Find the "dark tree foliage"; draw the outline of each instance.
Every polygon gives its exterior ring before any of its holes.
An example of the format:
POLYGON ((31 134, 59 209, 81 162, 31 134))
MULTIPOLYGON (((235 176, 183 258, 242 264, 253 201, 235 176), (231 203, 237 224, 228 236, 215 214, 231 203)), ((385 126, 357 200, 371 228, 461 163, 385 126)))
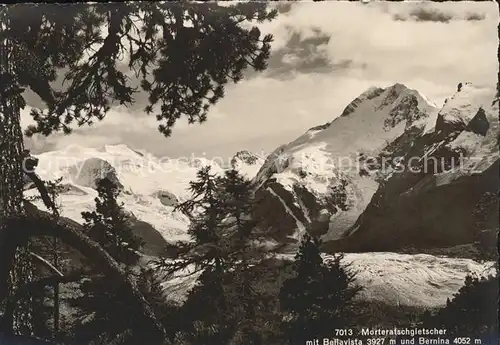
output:
MULTIPOLYGON (((217 229, 225 216, 221 213, 223 201, 220 197, 220 188, 217 175, 211 172, 211 168, 208 166, 199 170, 197 174, 197 180, 190 182, 190 190, 192 194, 192 198, 179 205, 178 209, 189 216, 191 221, 190 227, 188 232, 195 244, 199 245, 212 244, 218 243, 221 239, 217 229)), ((220 261, 218 253, 213 253, 215 261, 220 261)))
POLYGON ((257 223, 251 219, 251 211, 253 202, 253 195, 251 189, 250 182, 242 176, 235 170, 228 170, 222 177, 212 172, 208 165, 197 172, 197 180, 190 183, 192 197, 178 206, 177 208, 189 217, 191 221, 188 232, 192 239, 191 250, 188 254, 189 259, 203 268, 210 266, 220 267, 227 264, 229 268, 233 264, 237 257, 241 258, 246 248, 247 241, 252 237, 252 231, 257 223))
POLYGON ((186 304, 181 309, 182 318, 185 323, 180 332, 189 344, 263 344, 260 328, 266 322, 263 320, 264 298, 253 288, 258 284, 256 275, 252 268, 255 255, 249 241, 255 237, 253 231, 258 223, 250 218, 254 199, 250 182, 235 170, 226 171, 223 175, 213 174, 208 166, 199 171, 197 180, 191 183, 192 198, 178 207, 191 218, 191 226, 189 231, 193 240, 192 250, 185 257, 181 257, 182 267, 194 263, 204 270, 195 287, 189 293, 186 304))
MULTIPOLYGON (((41 337, 48 339, 54 338, 58 332, 60 322, 59 313, 59 285, 55 284, 52 286, 46 286, 35 291, 30 291, 20 298, 21 302, 24 298, 32 297, 33 323, 33 333, 41 337)), ((37 255, 51 264, 58 270, 62 270, 60 260, 61 250, 55 238, 46 237, 42 237, 34 240, 31 244, 31 252, 37 255)), ((58 217, 60 209, 57 205, 57 200, 62 189, 61 183, 62 177, 53 181, 45 181, 47 195, 54 206, 52 213, 54 217, 58 217)), ((55 272, 48 270, 46 266, 36 265, 33 272, 36 279, 42 278, 48 275, 53 275, 55 272)), ((39 161, 32 157, 26 163, 27 171, 33 171, 39 161)), ((42 201, 43 197, 37 195, 26 199, 32 201, 42 201)), ((28 176, 27 181, 32 182, 28 176)))
POLYGON ((186 340, 188 344, 194 345, 213 344, 218 344, 222 345, 229 344, 236 327, 231 310, 233 301, 229 301, 224 287, 227 283, 228 274, 220 268, 206 268, 200 277, 197 284, 189 293, 186 301, 181 310, 182 318, 184 322, 181 327, 182 338, 186 340))
POLYGON ((178 332, 181 327, 183 321, 180 317, 180 308, 176 303, 172 303, 167 300, 161 285, 162 279, 157 273, 155 269, 141 267, 138 277, 138 282, 139 288, 153 308, 160 319, 166 330, 171 342, 174 344, 176 343, 176 337, 178 332))
POLYGON ((498 265, 498 236, 499 226, 498 203, 498 193, 486 192, 482 197, 476 206, 473 215, 476 221, 479 232, 477 236, 476 246, 478 249, 480 259, 493 261, 498 265))
MULTIPOLYGON (((97 344, 126 344, 153 343, 155 338, 149 338, 150 325, 144 320, 138 316, 139 311, 130 303, 130 296, 123 290, 123 286, 112 280, 102 276, 93 276, 82 281, 79 289, 82 296, 69 301, 70 306, 76 310, 72 331, 70 343, 86 344, 90 343, 97 344)), ((141 269, 139 273, 128 272, 138 281, 139 288, 147 300, 154 309, 156 314, 166 329, 168 334, 175 334, 176 326, 178 322, 178 308, 167 304, 159 282, 152 273, 145 269, 141 269)), ((174 340, 173 336, 170 340, 174 340)))
POLYGON ((271 35, 261 37, 260 29, 243 24, 271 20, 277 15, 277 11, 267 11, 265 3, 237 3, 227 6, 214 3, 181 2, 141 2, 57 5, 31 4, 2 7, 0 11, 0 22, 9 24, 0 32, 0 39, 9 38, 16 46, 15 76, 21 88, 29 87, 47 104, 47 110, 33 110, 32 115, 37 124, 28 129, 27 134, 41 133, 47 135, 58 131, 71 132, 71 124, 86 125, 102 119, 114 101, 126 105, 134 102, 134 93, 141 90, 150 96, 146 112, 155 114, 160 123, 159 130, 168 137, 177 119, 185 115, 191 123, 205 121, 208 108, 224 96, 224 87, 229 81, 237 82, 242 79, 244 70, 249 66, 259 71, 265 70, 270 51, 271 35), (54 83, 61 72, 65 72, 63 88, 56 88, 54 83), (139 86, 132 83, 131 72, 139 81, 139 86))
POLYGON ((269 315, 265 312, 266 304, 265 297, 261 292, 257 291, 256 287, 259 283, 257 271, 251 268, 246 261, 242 261, 230 275, 231 283, 229 291, 225 293, 230 297, 228 299, 232 301, 232 315, 238 326, 232 338, 231 344, 238 345, 258 345, 267 343, 263 330, 265 325, 268 320, 265 318, 269 315))
MULTIPOLYGON (((148 326, 143 320, 137 317, 138 311, 131 307, 130 299, 131 297, 120 283, 106 277, 99 276, 94 271, 90 279, 84 279, 80 286, 81 296, 71 300, 70 305, 78 310, 77 315, 78 321, 73 329, 73 338, 82 343, 95 342, 105 344, 114 341, 121 344, 134 344, 140 333, 143 342, 146 338, 148 326)), ((138 251, 142 245, 142 241, 134 235, 127 220, 122 207, 117 201, 119 191, 115 183, 106 178, 99 181, 97 188, 99 196, 95 199, 96 210, 92 212, 82 212, 82 216, 86 221, 84 228, 90 237, 100 244, 113 258, 126 267, 126 272, 135 279, 135 274, 132 269, 139 261, 138 251)), ((139 276, 142 280, 142 287, 149 287, 145 282, 147 272, 142 270, 139 276)), ((147 292, 146 299, 151 299, 157 291, 146 290, 141 293, 147 292)))
POLYGON ((499 288, 497 276, 490 276, 487 278, 480 278, 467 276, 464 284, 451 300, 447 300, 446 306, 433 315, 426 314, 423 319, 423 327, 434 327, 446 329, 450 337, 477 337, 495 339, 498 335, 498 309, 499 288))
POLYGON ((97 183, 98 196, 95 200, 95 204, 96 210, 91 212, 82 212, 82 216, 86 222, 83 227, 88 233, 89 237, 97 242, 116 260, 127 265, 135 264, 138 260, 138 252, 143 244, 142 240, 133 234, 132 230, 124 212, 122 205, 118 203, 117 198, 120 192, 115 183, 105 177, 97 183))
POLYGON ((252 230, 256 227, 257 222, 251 219, 252 208, 254 203, 251 182, 234 169, 230 170, 226 171, 224 177, 220 178, 219 181, 221 188, 221 199, 225 200, 224 209, 227 214, 233 217, 233 221, 229 222, 229 226, 235 227, 239 239, 249 239, 252 233, 252 230))
MULTIPOLYGON (((278 12, 266 10, 266 3, 238 3, 222 6, 216 3, 182 2, 142 2, 87 4, 31 4, 0 7, 0 39, 2 51, 6 52, 7 66, 0 76, 0 93, 11 100, 16 99, 5 118, 14 118, 26 104, 21 93, 28 87, 45 102, 45 109, 34 109, 31 114, 36 123, 26 131, 27 136, 37 133, 45 135, 60 131, 67 134, 76 126, 90 125, 102 119, 113 104, 129 105, 134 102, 135 92, 144 92, 148 97, 149 103, 144 110, 157 116, 160 132, 168 136, 177 120, 184 115, 190 123, 206 121, 208 108, 223 97, 225 84, 240 81, 247 66, 259 71, 265 69, 270 50, 271 36, 262 37, 258 29, 250 24, 273 19, 278 12)), ((99 256, 98 260, 105 261, 113 274, 118 274, 120 268, 85 237, 70 233, 81 251, 92 252, 99 256)), ((158 327, 155 317, 130 280, 120 277, 143 306, 143 313, 158 327)), ((119 244, 108 243, 108 249, 115 250, 114 256, 129 255, 119 244)), ((9 157, 14 163, 10 172, 20 170, 20 159, 9 157)), ((105 231, 97 233, 101 241, 109 242, 105 231)), ((21 147, 22 136, 13 140, 12 146, 21 147)), ((6 284, 1 280, 0 289, 3 297, 6 284)), ((0 243, 6 247, 15 245, 0 243)))
POLYGON ((317 338, 327 338, 334 334, 334 329, 348 326, 352 318, 350 317, 353 310, 353 299, 361 288, 354 283, 355 275, 346 268, 341 265, 342 255, 336 255, 332 262, 324 262, 319 247, 320 249, 321 241, 306 234, 303 239, 295 259, 295 270, 296 276, 284 282, 280 292, 280 304, 285 320, 283 326, 285 335, 291 344, 304 344, 306 340, 317 338))

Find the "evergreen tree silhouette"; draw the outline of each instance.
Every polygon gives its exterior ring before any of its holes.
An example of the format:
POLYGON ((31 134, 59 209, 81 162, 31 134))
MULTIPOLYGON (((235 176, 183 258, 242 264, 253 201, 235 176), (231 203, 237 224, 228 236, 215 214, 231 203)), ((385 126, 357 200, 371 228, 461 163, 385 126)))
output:
POLYGON ((498 193, 490 192, 486 192, 480 199, 475 208, 472 215, 476 221, 477 227, 479 231, 475 245, 478 251, 479 259, 494 262, 496 270, 498 271, 498 249, 499 241, 498 234, 499 228, 498 201, 498 193))
MULTIPOLYGON (((71 300, 70 304, 79 311, 77 317, 81 320, 73 330, 74 336, 78 342, 88 342, 95 341, 103 343, 117 341, 121 344, 133 344, 140 332, 143 340, 147 339, 146 332, 147 327, 140 318, 130 316, 138 314, 130 305, 129 300, 130 296, 123 289, 123 285, 93 271, 89 279, 85 279, 80 287, 83 296, 71 300)), ((123 205, 118 203, 119 189, 111 180, 105 178, 97 182, 98 196, 95 200, 96 210, 91 212, 82 212, 82 216, 85 220, 84 228, 88 235, 98 243, 112 256, 125 267, 126 272, 135 279, 137 275, 133 270, 134 266, 138 264, 139 258, 138 252, 143 244, 142 240, 134 235, 123 210, 123 205)), ((147 291, 150 300, 155 291, 147 291)), ((140 277, 148 272, 141 271, 140 277)))
POLYGON ((235 330, 234 320, 231 315, 231 305, 224 288, 224 280, 227 280, 227 275, 220 266, 206 268, 200 276, 197 284, 189 293, 185 304, 182 308, 181 314, 185 322, 182 332, 190 345, 214 344, 218 344, 222 345, 229 344, 235 330))
POLYGON ((97 182, 97 186, 98 196, 95 200, 95 211, 89 212, 82 212, 82 216, 85 221, 84 228, 90 237, 102 246, 115 260, 126 265, 136 264, 139 258, 137 254, 144 242, 133 234, 132 230, 123 208, 123 204, 119 204, 117 200, 120 192, 117 185, 106 177, 97 182))
POLYGON ((434 327, 446 329, 450 338, 463 336, 474 337, 479 337, 491 340, 498 336, 498 314, 497 310, 499 285, 497 276, 491 276, 484 278, 475 277, 468 275, 465 280, 464 284, 452 299, 448 299, 445 307, 444 307, 434 314, 427 313, 423 319, 423 327, 434 327))
POLYGON ((354 281, 355 275, 346 268, 341 265, 342 255, 336 255, 331 263, 325 263, 320 254, 320 240, 305 234, 295 259, 295 270, 296 276, 284 282, 280 292, 280 304, 286 320, 283 325, 284 332, 290 344, 304 344, 306 340, 326 338, 331 337, 335 328, 341 328, 351 323, 350 314, 352 313, 353 299, 361 289, 354 281))
POLYGON ((177 119, 185 115, 191 123, 205 121, 208 108, 224 96, 224 87, 227 83, 240 81, 246 68, 250 67, 258 71, 265 69, 270 50, 271 35, 263 36, 257 27, 243 24, 271 20, 277 16, 277 10, 268 11, 266 3, 240 3, 224 6, 214 3, 139 3, 62 5, 40 4, 3 7, 0 12, 0 20, 7 25, 1 33, 14 44, 13 75, 2 79, 16 84, 16 94, 25 105, 21 92, 28 86, 46 103, 48 109, 32 111, 36 125, 29 127, 28 134, 40 133, 48 135, 56 131, 71 132, 72 124, 82 126, 101 120, 109 110, 113 103, 128 105, 133 102, 138 88, 147 94, 149 103, 145 110, 157 116, 160 132, 168 136, 177 119), (56 88, 54 82, 62 68, 66 68, 64 88, 56 88), (136 86, 127 75, 129 71, 135 74, 139 82, 136 86), (129 61, 121 66, 119 60, 129 61))
POLYGON ((250 180, 241 175, 237 170, 232 169, 225 172, 224 177, 220 178, 220 183, 227 214, 226 227, 234 233, 234 241, 230 244, 229 255, 234 269, 230 272, 231 282, 228 293, 232 308, 233 316, 238 326, 230 344, 240 345, 256 345, 265 343, 262 337, 261 323, 259 319, 259 309, 263 308, 263 297, 256 291, 255 286, 258 282, 255 271, 251 268, 255 257, 250 241, 256 237, 253 232, 258 224, 258 220, 252 219, 252 208, 254 204, 254 198, 250 180))
POLYGON ((203 271, 196 286, 189 293, 186 303, 181 310, 187 323, 185 333, 190 344, 261 344, 262 340, 259 331, 257 310, 262 307, 262 300, 254 288, 256 277, 251 268, 254 256, 250 243, 257 223, 251 216, 253 202, 253 194, 250 182, 234 169, 226 171, 222 176, 211 173, 210 167, 204 167, 199 171, 197 180, 191 183, 192 198, 178 207, 191 217, 190 233, 193 240, 192 251, 180 261, 197 264, 203 271))

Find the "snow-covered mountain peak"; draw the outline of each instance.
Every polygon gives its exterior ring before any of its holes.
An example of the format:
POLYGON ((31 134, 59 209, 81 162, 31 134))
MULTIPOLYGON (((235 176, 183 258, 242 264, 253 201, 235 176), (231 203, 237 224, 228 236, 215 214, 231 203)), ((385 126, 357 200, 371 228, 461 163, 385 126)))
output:
MULTIPOLYGON (((331 157, 338 159, 343 158, 357 160, 357 156, 361 153, 379 153, 387 143, 397 138, 412 126, 426 120, 438 110, 424 98, 419 92, 412 90, 400 83, 384 89, 373 87, 364 92, 347 106, 341 115, 329 123, 312 128, 294 141, 277 149, 267 160, 257 177, 260 181, 270 175, 266 171, 269 165, 273 165, 273 173, 282 173, 286 168, 296 170, 305 164, 306 166, 317 165, 318 160, 332 162, 331 157)), ((332 173, 331 164, 318 172, 324 178, 332 173)))
MULTIPOLYGON (((256 183, 263 198, 268 194, 283 204, 284 210, 297 225, 297 233, 288 235, 298 239, 306 228, 305 224, 314 224, 327 209, 331 217, 329 226, 340 232, 346 230, 352 224, 369 202, 378 187, 379 174, 375 171, 369 172, 361 168, 365 157, 378 157, 383 153, 390 156, 398 150, 403 143, 412 141, 428 119, 438 110, 419 93, 400 83, 387 88, 372 87, 364 92, 347 106, 341 115, 336 118, 330 123, 312 128, 295 140, 278 148, 269 156, 256 176, 256 183), (387 146, 399 138, 401 144, 387 146), (332 195, 342 195, 338 200, 332 195)), ((289 228, 294 224, 285 224, 289 228)))
POLYGON ((417 91, 410 89, 401 83, 397 83, 387 88, 371 87, 365 91, 351 102, 342 112, 341 117, 346 116, 353 116, 353 114, 360 113, 357 110, 363 103, 368 105, 364 108, 369 107, 380 110, 385 110, 387 114, 392 120, 388 118, 387 125, 394 125, 401 121, 406 120, 411 123, 419 118, 419 113, 428 111, 436 106, 417 91), (406 118, 401 118, 403 112, 406 112, 406 118))
MULTIPOLYGON (((60 150, 42 153, 36 156, 39 160, 36 171, 42 179, 52 181, 62 177, 63 189, 60 196, 62 207, 62 214, 78 222, 82 221, 81 212, 92 210, 94 205, 94 199, 97 195, 96 186, 97 181, 105 177, 115 181, 122 190, 120 198, 124 205, 138 220, 149 223, 163 235, 167 241, 187 240, 188 219, 178 212, 174 212, 174 206, 180 201, 186 200, 190 196, 189 182, 196 180, 196 174, 201 167, 211 165, 212 172, 220 174, 224 171, 219 162, 203 157, 183 157, 173 158, 163 157, 159 158, 143 150, 135 150, 124 144, 108 145, 96 148, 90 148, 77 145, 70 145, 60 150)), ((262 164, 263 159, 247 151, 247 154, 239 153, 237 161, 243 163, 237 168, 251 179, 262 164)), ((36 195, 36 190, 28 190, 26 195, 36 195)), ((40 203, 36 203, 42 209, 46 208, 40 203)))
POLYGON ((461 85, 456 94, 449 99, 442 109, 438 109, 420 93, 399 83, 387 88, 370 88, 350 103, 341 115, 329 123, 312 128, 295 140, 276 149, 266 160, 255 179, 264 215, 267 209, 272 209, 277 221, 267 226, 285 237, 299 238, 305 230, 321 235, 326 234, 324 240, 332 240, 356 232, 355 223, 370 203, 377 204, 372 198, 394 174, 394 181, 402 181, 401 186, 417 181, 425 175, 399 174, 399 162, 416 157, 420 163, 435 154, 444 164, 438 169, 430 163, 422 168, 437 172, 426 177, 429 185, 443 186, 463 176, 486 171, 498 158, 498 104, 493 106, 494 90, 483 89, 467 84, 461 85), (449 169, 450 157, 461 156, 460 164, 449 169), (461 125, 455 129, 448 125, 455 120, 461 125), (329 213, 329 223, 323 221, 325 213, 329 213), (441 131, 440 123, 445 123, 446 131, 441 131))
POLYGON ((230 164, 232 168, 238 170, 241 174, 250 179, 252 179, 258 172, 264 163, 264 158, 257 154, 250 152, 246 150, 243 150, 236 153, 231 160, 230 164))
MULTIPOLYGON (((438 115, 442 124, 449 124, 457 126, 465 126, 472 120, 479 110, 479 108, 489 108, 494 97, 494 90, 487 88, 480 88, 476 87, 470 83, 460 83, 456 93, 453 96, 446 100, 444 105, 438 115)), ((497 113, 492 115, 496 117, 497 113)))
MULTIPOLYGON (((174 212, 174 202, 185 200, 189 195, 189 182, 195 180, 198 167, 188 160, 180 158, 171 159, 167 158, 158 158, 146 152, 136 151, 125 145, 108 145, 98 148, 88 148, 77 145, 71 145, 61 150, 46 152, 36 156, 40 160, 36 171, 43 180, 54 180, 62 177, 62 183, 65 187, 60 196, 62 207, 62 215, 82 223, 81 212, 92 210, 94 206, 94 199, 97 195, 96 186, 98 179, 105 177, 110 177, 116 181, 123 190, 120 198, 127 210, 131 211, 138 220, 149 223, 162 234, 167 241, 187 240, 188 219, 178 212, 174 212)), ((222 168, 211 162, 215 172, 221 172, 222 168)), ((35 195, 36 191, 30 190, 25 193, 35 195)), ((36 203, 40 208, 44 209, 43 205, 36 203)), ((202 157, 202 164, 207 161, 202 157)))

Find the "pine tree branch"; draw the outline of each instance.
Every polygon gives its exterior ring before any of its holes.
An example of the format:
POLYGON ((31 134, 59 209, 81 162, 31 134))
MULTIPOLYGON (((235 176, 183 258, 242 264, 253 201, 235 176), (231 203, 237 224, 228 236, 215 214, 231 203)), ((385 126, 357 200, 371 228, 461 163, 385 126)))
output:
POLYGON ((29 252, 30 255, 43 265, 49 268, 52 272, 61 277, 65 276, 64 275, 64 274, 48 261, 39 255, 35 253, 31 252, 29 252))
POLYGON ((23 245, 32 237, 45 236, 53 236, 58 238, 64 243, 78 250, 85 256, 98 268, 110 278, 120 282, 128 293, 134 297, 133 302, 142 312, 142 317, 150 322, 152 334, 157 334, 158 343, 164 344, 168 339, 165 329, 156 316, 154 311, 146 300, 136 284, 110 255, 98 244, 81 232, 79 224, 69 219, 62 217, 55 219, 49 213, 38 210, 32 203, 26 202, 25 204, 27 215, 22 217, 6 219, 3 224, 4 228, 0 233, 0 277, 0 302, 7 298, 8 290, 7 281, 14 259, 17 248, 23 245))
POLYGON ((49 195, 49 193, 45 184, 43 180, 41 180, 37 174, 33 172, 26 172, 25 170, 25 173, 32 181, 39 192, 42 199, 42 200, 47 208, 53 211, 54 215, 58 215, 59 213, 55 204, 49 195))

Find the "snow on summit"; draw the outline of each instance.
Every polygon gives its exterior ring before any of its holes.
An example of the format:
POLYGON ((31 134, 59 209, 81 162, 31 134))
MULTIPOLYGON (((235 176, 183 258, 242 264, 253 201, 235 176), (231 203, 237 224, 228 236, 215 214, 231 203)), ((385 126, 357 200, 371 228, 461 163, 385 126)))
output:
MULTIPOLYGON (((172 242, 188 239, 187 234, 188 220, 179 212, 174 212, 174 206, 165 206, 160 197, 165 191, 174 195, 179 200, 185 199, 189 194, 188 189, 190 181, 195 179, 198 168, 186 160, 178 159, 159 159, 149 154, 133 150, 125 145, 106 145, 100 148, 87 148, 76 145, 72 145, 63 150, 48 152, 38 155, 39 163, 37 170, 42 179, 53 180, 62 177, 62 184, 69 186, 66 192, 61 193, 62 215, 82 223, 81 212, 94 209, 94 199, 98 194, 91 182, 100 177, 113 176, 122 187, 120 199, 124 204, 125 209, 133 213, 138 219, 149 223, 159 231, 167 241, 172 242), (75 196, 75 189, 82 191, 75 196)), ((214 171, 221 171, 221 167, 213 166, 214 171)), ((35 193, 33 190, 26 193, 35 193)))
MULTIPOLYGON (((168 242, 184 241, 188 240, 187 234, 188 220, 181 212, 174 212, 175 201, 182 201, 189 197, 189 182, 195 180, 197 171, 204 166, 210 165, 215 173, 220 173, 225 170, 217 163, 205 158, 194 157, 171 159, 166 157, 158 158, 146 152, 132 149, 125 144, 120 145, 108 145, 98 148, 88 148, 77 145, 71 145, 62 150, 46 152, 36 156, 39 160, 37 172, 43 180, 54 180, 62 177, 62 183, 65 187, 65 191, 60 195, 63 215, 82 223, 81 212, 94 209, 94 199, 97 195, 95 182, 99 178, 107 177, 115 180, 122 189, 120 199, 124 204, 125 209, 131 212, 140 220, 147 222, 157 229, 168 242)), ((259 169, 260 160, 256 159, 251 165, 246 163, 241 165, 244 174, 250 177, 259 169)), ((33 195, 37 193, 33 190, 27 190, 26 195, 33 195)), ((42 203, 36 203, 40 208, 44 208, 42 203)))
MULTIPOLYGON (((277 149, 266 161, 256 177, 256 181, 261 185, 277 182, 280 187, 275 184, 271 188, 281 188, 293 198, 298 206, 294 212, 293 218, 299 219, 316 218, 322 208, 307 206, 305 199, 310 199, 310 195, 319 200, 328 198, 337 188, 341 188, 346 195, 346 208, 329 206, 331 218, 330 229, 335 229, 336 233, 330 233, 334 238, 346 230, 366 207, 379 185, 374 174, 360 174, 360 162, 365 157, 375 157, 381 154, 387 145, 416 126, 422 126, 422 122, 438 111, 433 104, 429 103, 420 93, 400 83, 387 88, 372 87, 348 104, 340 116, 329 123, 312 128, 292 142, 277 149), (297 192, 298 187, 302 192, 297 192)), ((304 227, 301 220, 296 225, 299 233, 304 227)))

